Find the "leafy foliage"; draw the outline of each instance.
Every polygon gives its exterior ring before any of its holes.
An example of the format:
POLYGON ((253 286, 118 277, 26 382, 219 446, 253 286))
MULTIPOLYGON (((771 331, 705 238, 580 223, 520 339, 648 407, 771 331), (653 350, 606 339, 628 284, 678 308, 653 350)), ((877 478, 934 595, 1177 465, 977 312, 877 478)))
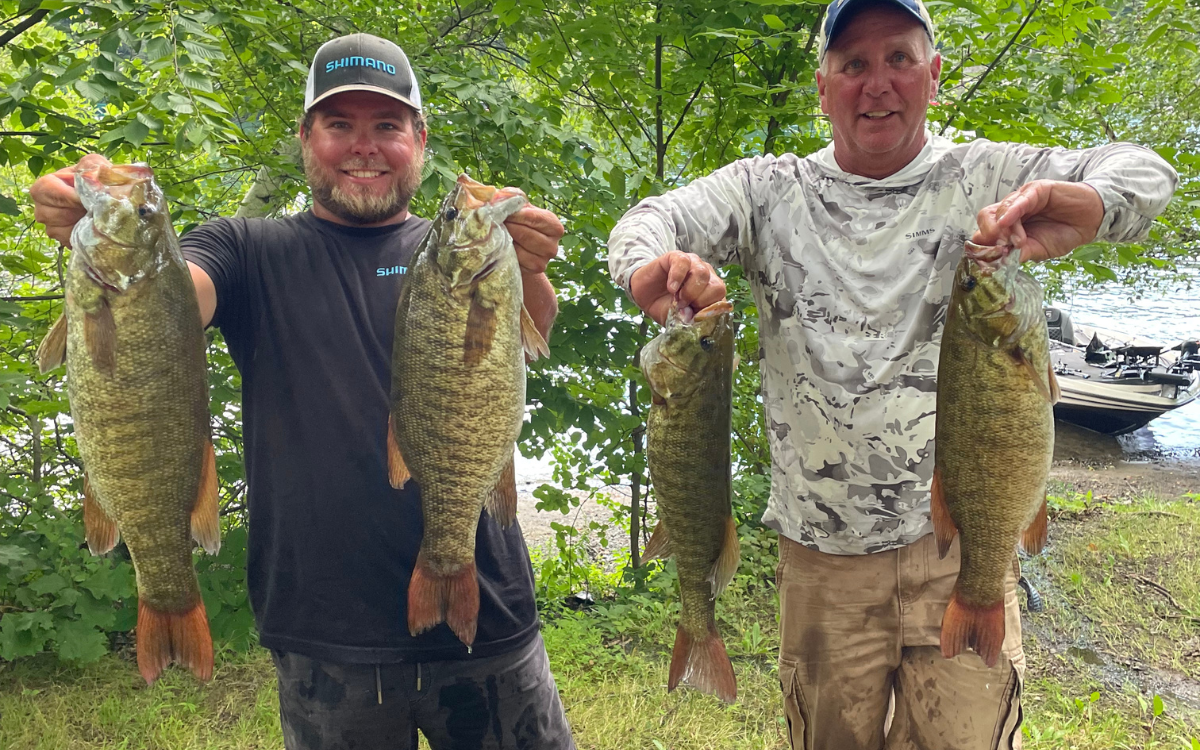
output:
MULTIPOLYGON (((637 352, 653 330, 606 274, 605 241, 616 218, 639 199, 687 182, 736 158, 784 151, 811 152, 830 137, 813 82, 815 32, 825 11, 824 3, 787 0, 656 1, 434 0, 401 9, 353 0, 335 6, 310 0, 221 2, 142 0, 0 0, 0 202, 0 465, 0 659, 52 650, 68 661, 93 658, 133 625, 129 563, 118 554, 93 559, 81 545, 78 459, 60 370, 43 377, 31 363, 38 342, 61 308, 63 253, 35 227, 25 188, 32 180, 93 151, 154 166, 183 233, 212 216, 234 214, 250 186, 272 184, 267 211, 297 210, 308 204, 293 145, 308 63, 319 44, 340 33, 369 30, 403 44, 420 76, 431 126, 426 175, 414 209, 425 215, 459 170, 487 182, 518 185, 568 223, 560 258, 550 269, 561 303, 550 358, 535 364, 528 388, 535 408, 521 438, 525 454, 553 456, 556 475, 536 493, 543 508, 568 510, 596 487, 633 483, 638 499, 607 537, 620 571, 588 585, 645 596, 663 571, 626 570, 646 537, 646 477, 641 424, 649 399, 636 366, 637 352)), ((1127 138, 1154 147, 1181 170, 1182 188, 1149 242, 1136 248, 1088 247, 1044 269, 1051 289, 1090 280, 1145 285, 1154 271, 1200 255, 1200 139, 1195 102, 1200 71, 1194 31, 1200 11, 1185 0, 934 0, 945 73, 930 127, 959 139, 978 136, 1078 147, 1127 138)), ((197 558, 206 605, 217 637, 243 644, 252 640, 244 587, 245 505, 239 377, 218 335, 208 350, 213 419, 222 484, 223 550, 216 558, 197 558)), ((726 274, 741 322, 735 396, 736 508, 753 577, 770 578, 772 547, 758 524, 770 482, 757 369, 757 315, 745 281, 735 267, 726 274)), ((557 555, 541 560, 540 585, 547 600, 576 590, 588 573, 569 525, 561 525, 557 555)))

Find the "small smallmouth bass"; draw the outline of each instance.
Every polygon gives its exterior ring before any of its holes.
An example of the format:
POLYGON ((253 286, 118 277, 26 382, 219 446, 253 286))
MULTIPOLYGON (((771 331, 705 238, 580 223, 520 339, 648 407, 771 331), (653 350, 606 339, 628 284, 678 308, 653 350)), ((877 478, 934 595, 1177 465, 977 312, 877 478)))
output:
POLYGON ((731 319, 732 303, 723 300, 699 311, 689 325, 672 309, 665 330, 646 345, 641 354, 641 366, 653 393, 647 424, 647 457, 660 520, 646 548, 644 559, 675 557, 680 587, 681 615, 669 669, 668 690, 673 690, 682 682, 733 704, 736 699, 736 679, 715 619, 715 601, 732 579, 738 568, 740 549, 731 503, 732 376, 734 367, 734 327, 731 319))
POLYGON ((203 681, 212 677, 213 646, 192 560, 193 538, 212 554, 219 550, 218 487, 210 430, 204 336, 195 290, 171 223, 168 206, 148 166, 104 166, 76 173, 75 185, 87 214, 72 230, 72 251, 65 279, 65 311, 38 349, 39 367, 44 373, 66 361, 68 392, 75 434, 85 471, 83 511, 87 543, 94 554, 107 553, 123 536, 135 568, 138 594, 137 655, 139 671, 151 683, 172 659, 188 667, 203 681))
POLYGON ((525 356, 549 355, 547 346, 524 307, 520 271, 514 246, 503 222, 528 202, 518 190, 499 191, 462 175, 443 203, 428 234, 410 264, 397 307, 392 368, 392 402, 388 433, 389 479, 397 489, 413 478, 421 490, 424 534, 408 590, 408 626, 414 636, 444 621, 469 649, 476 635, 479 599, 475 559, 475 536, 483 507, 506 528, 515 520, 517 501, 513 460, 525 410, 525 356))
POLYGON ((956 272, 939 359, 935 445, 935 471, 931 495, 931 513, 940 555, 944 558, 956 533, 961 534, 961 569, 942 623, 941 649, 948 659, 971 647, 990 668, 997 662, 1005 635, 1004 602, 1006 576, 1011 573, 1017 541, 1030 554, 1042 550, 1047 536, 1046 486, 1053 454, 1053 405, 1059 394, 1049 355, 1048 334, 1042 309, 1043 291, 1034 279, 1020 270, 1020 250, 1003 247, 982 247, 969 243, 956 272))

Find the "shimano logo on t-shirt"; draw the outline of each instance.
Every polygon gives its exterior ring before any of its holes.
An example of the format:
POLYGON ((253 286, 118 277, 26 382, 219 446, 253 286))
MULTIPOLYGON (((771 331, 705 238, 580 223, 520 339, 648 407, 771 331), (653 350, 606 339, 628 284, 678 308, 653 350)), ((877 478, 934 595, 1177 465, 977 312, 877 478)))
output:
POLYGON ((330 61, 326 63, 325 72, 329 73, 337 69, 342 68, 359 67, 359 66, 372 68, 386 72, 391 75, 396 75, 396 70, 395 66, 378 59, 356 56, 352 56, 330 61))
POLYGON ((377 268, 376 272, 378 277, 381 277, 398 274, 402 275, 406 274, 407 267, 398 265, 397 266, 377 268))

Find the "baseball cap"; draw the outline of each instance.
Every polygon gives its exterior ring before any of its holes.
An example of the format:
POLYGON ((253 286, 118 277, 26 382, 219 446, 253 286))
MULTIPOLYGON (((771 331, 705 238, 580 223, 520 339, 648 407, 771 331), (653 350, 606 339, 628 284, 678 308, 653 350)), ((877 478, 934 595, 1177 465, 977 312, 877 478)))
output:
MULTIPOLYGON (((828 7, 825 18, 822 24, 818 40, 818 62, 822 61, 829 45, 842 30, 855 13, 851 12, 866 3, 880 3, 880 0, 833 0, 828 7)), ((888 2, 907 11, 923 26, 931 42, 935 41, 934 25, 928 12, 921 0, 882 0, 883 4, 888 2)))
POLYGON ((359 33, 340 37, 328 41, 318 49, 309 72, 305 94, 304 112, 309 111, 314 106, 328 97, 347 91, 371 91, 391 97, 413 108, 419 112, 422 108, 420 91, 415 75, 404 52, 394 43, 372 35, 359 33))

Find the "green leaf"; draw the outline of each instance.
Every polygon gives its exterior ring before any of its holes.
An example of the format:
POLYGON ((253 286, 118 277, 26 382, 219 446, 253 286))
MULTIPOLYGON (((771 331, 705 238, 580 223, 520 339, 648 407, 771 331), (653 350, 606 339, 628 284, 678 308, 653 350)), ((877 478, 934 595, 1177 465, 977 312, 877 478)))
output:
POLYGON ((1152 708, 1154 717, 1157 717, 1163 714, 1165 709, 1163 701, 1160 695, 1156 694, 1153 699, 1152 708))
POLYGON ((224 52, 217 46, 191 41, 184 41, 180 43, 188 52, 200 59, 213 60, 222 60, 226 59, 224 52))
POLYGON ((98 599, 113 601, 132 596, 135 590, 129 563, 122 561, 116 565, 101 567, 94 572, 79 585, 98 599))
POLYGON ((184 86, 191 89, 212 93, 214 89, 212 81, 209 77, 187 68, 180 69, 179 77, 184 86))
POLYGON ((20 209, 16 200, 6 195, 0 194, 0 214, 15 216, 20 215, 20 209))
POLYGON ((23 548, 13 545, 0 545, 0 567, 8 568, 10 578, 17 578, 24 575, 36 565, 35 559, 23 548))
POLYGON ((41 576, 30 584, 29 588, 41 596, 49 595, 58 593, 68 586, 67 581, 61 576, 56 573, 41 576))
POLYGON ((786 26, 782 20, 777 16, 773 14, 763 14, 763 22, 770 28, 776 31, 782 31, 786 29, 786 26))
POLYGON ((28 656, 41 652, 52 633, 52 618, 48 612, 9 612, 0 619, 0 659, 12 660, 22 656, 28 656))
POLYGON ((65 661, 84 663, 94 661, 104 656, 108 651, 108 641, 104 634, 92 626, 81 621, 61 621, 56 624, 55 635, 58 656, 65 661))
POLYGON ((140 146, 145 141, 148 136, 150 131, 149 127, 138 119, 134 119, 127 124, 123 130, 125 140, 136 146, 140 146))

